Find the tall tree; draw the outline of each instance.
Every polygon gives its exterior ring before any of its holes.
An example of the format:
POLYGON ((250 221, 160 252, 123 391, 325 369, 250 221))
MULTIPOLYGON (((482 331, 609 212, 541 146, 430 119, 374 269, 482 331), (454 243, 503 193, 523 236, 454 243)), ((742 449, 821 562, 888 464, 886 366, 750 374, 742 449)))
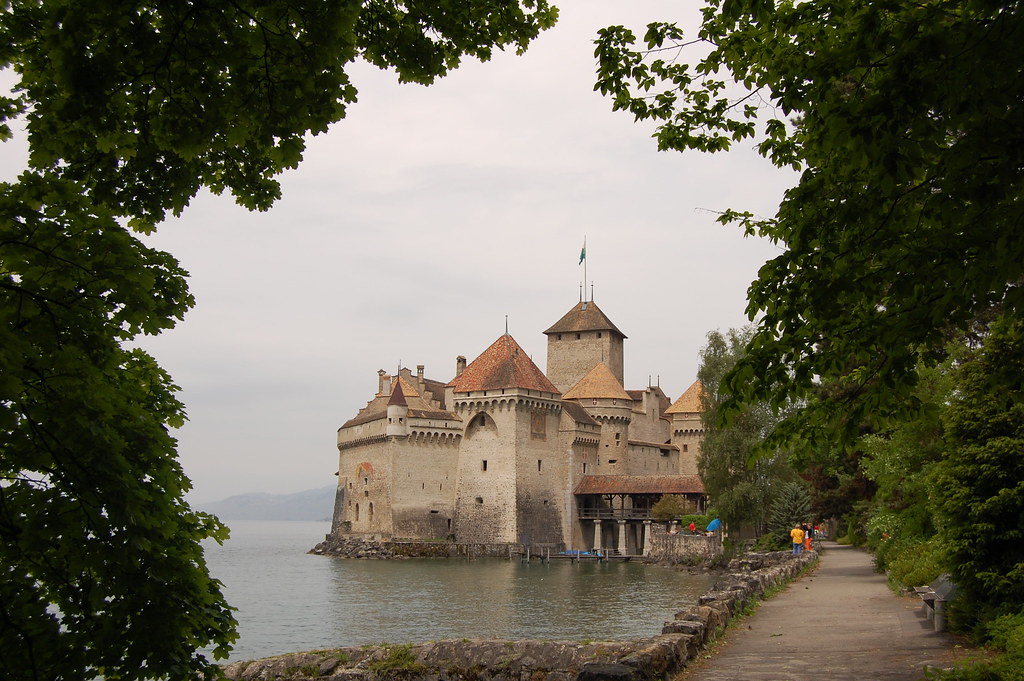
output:
POLYGON ((598 88, 612 99, 614 107, 660 123, 656 135, 659 149, 719 151, 748 138, 774 165, 801 170, 798 183, 787 191, 775 217, 765 220, 727 209, 721 219, 779 243, 785 252, 764 265, 750 289, 748 313, 759 325, 746 354, 726 380, 733 396, 728 409, 765 400, 778 406, 810 395, 821 378, 843 389, 831 400, 815 400, 776 430, 779 438, 808 434, 807 424, 828 423, 827 435, 853 439, 861 422, 917 409, 913 391, 920 359, 927 365, 939 358, 947 327, 968 328, 977 312, 998 303, 1019 314, 1024 303, 1024 148, 1023 3, 1003 0, 933 0, 922 2, 708 0, 701 25, 691 37, 675 23, 651 23, 639 49, 634 33, 620 26, 603 29, 597 42, 598 88))
POLYGON ((944 458, 937 464, 936 485, 940 536, 948 555, 954 582, 958 585, 973 617, 984 621, 1000 614, 1019 613, 1024 605, 1024 458, 1020 455, 1024 449, 1024 321, 1005 317, 995 322, 982 348, 964 362, 956 377, 956 389, 944 416, 949 440, 944 458))
POLYGON ((705 432, 698 469, 711 503, 727 526, 736 529, 746 525, 759 535, 765 531, 770 504, 781 484, 795 478, 782 452, 776 452, 754 460, 753 455, 777 421, 776 412, 766 404, 748 404, 725 424, 720 417, 721 406, 731 397, 722 379, 742 357, 754 331, 751 326, 726 332, 712 331, 707 335, 707 343, 702 350, 698 377, 704 388, 702 395, 702 418, 705 432))
POLYGON ((152 231, 168 212, 179 214, 201 188, 231 192, 244 207, 266 210, 281 193, 276 175, 300 162, 306 135, 324 132, 357 98, 345 69, 358 58, 395 71, 400 80, 428 84, 469 57, 487 60, 494 49, 522 49, 558 16, 546 0, 511 2, 276 0, 129 3, 105 0, 11 0, 0 11, 0 66, 17 77, 13 90, 0 98, 0 140, 11 137, 10 120, 23 117, 29 145, 28 165, 16 182, 0 184, 0 675, 14 680, 194 678, 213 676, 218 670, 199 650, 209 645, 222 656, 235 637, 233 619, 217 582, 208 575, 199 540, 226 537, 225 528, 212 517, 191 511, 182 496, 191 486, 178 464, 170 429, 186 418, 170 378, 151 357, 124 345, 139 335, 170 329, 194 303, 175 258, 144 246, 131 231, 152 231))

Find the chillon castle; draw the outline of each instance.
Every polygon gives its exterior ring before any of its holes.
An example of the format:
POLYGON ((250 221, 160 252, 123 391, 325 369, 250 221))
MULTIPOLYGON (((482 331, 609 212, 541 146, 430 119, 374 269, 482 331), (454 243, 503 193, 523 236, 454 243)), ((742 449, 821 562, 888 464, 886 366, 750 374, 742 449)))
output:
POLYGON ((393 375, 378 371, 378 390, 368 404, 337 430, 338 486, 331 534, 393 539, 450 539, 460 543, 524 544, 562 550, 612 550, 629 555, 641 553, 650 534, 651 508, 663 494, 685 495, 703 510, 704 492, 696 467, 702 433, 699 383, 695 383, 673 403, 657 385, 630 391, 623 387, 624 343, 626 337, 592 301, 582 301, 544 332, 547 337, 547 373, 542 372, 509 334, 501 336, 471 363, 458 356, 450 382, 427 379, 422 366, 393 375))

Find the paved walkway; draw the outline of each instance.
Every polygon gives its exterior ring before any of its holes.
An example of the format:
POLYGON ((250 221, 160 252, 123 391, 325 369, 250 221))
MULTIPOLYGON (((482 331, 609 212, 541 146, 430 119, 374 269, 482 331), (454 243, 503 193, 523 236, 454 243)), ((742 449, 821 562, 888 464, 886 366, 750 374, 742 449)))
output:
POLYGON ((680 681, 864 681, 868 680, 915 681, 922 678, 925 666, 950 667, 958 639, 950 634, 933 632, 931 623, 924 618, 918 597, 898 597, 887 587, 885 576, 874 571, 870 554, 856 548, 826 542, 817 570, 791 583, 782 593, 760 604, 753 615, 738 621, 708 657, 695 662, 676 679, 680 681))

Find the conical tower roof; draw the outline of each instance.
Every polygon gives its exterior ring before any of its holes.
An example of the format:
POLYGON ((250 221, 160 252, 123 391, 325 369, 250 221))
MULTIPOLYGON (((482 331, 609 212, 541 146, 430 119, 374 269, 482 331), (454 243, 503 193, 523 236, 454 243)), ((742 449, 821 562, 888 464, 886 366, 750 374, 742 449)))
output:
POLYGON ((407 407, 408 403, 405 397, 404 391, 402 387, 403 379, 399 378, 395 383, 394 389, 387 404, 389 406, 402 406, 407 407))
POLYGON ((699 413, 703 412, 702 397, 704 391, 702 383, 698 380, 693 383, 665 412, 666 414, 683 413, 699 413))
POLYGON ((587 331, 611 331, 623 338, 627 338, 608 318, 593 301, 581 301, 544 333, 548 335, 558 333, 569 333, 587 331))
POLYGON ((632 401, 631 397, 624 389, 609 367, 604 363, 599 363, 578 382, 563 395, 563 399, 567 400, 574 399, 619 399, 627 401, 632 401))
POLYGON ((475 360, 467 366, 463 373, 448 384, 456 392, 460 393, 507 388, 522 388, 558 394, 558 390, 509 334, 505 334, 499 338, 475 360))

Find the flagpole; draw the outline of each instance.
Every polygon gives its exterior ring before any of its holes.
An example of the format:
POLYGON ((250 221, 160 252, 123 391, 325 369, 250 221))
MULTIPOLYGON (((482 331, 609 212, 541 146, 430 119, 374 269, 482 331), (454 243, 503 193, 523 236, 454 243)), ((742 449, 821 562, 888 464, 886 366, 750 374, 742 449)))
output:
MULTIPOLYGON (((587 280, 587 270, 586 247, 586 234, 584 240, 583 253, 584 275, 584 288, 587 280)), ((585 289, 584 292, 585 295, 585 289)))

